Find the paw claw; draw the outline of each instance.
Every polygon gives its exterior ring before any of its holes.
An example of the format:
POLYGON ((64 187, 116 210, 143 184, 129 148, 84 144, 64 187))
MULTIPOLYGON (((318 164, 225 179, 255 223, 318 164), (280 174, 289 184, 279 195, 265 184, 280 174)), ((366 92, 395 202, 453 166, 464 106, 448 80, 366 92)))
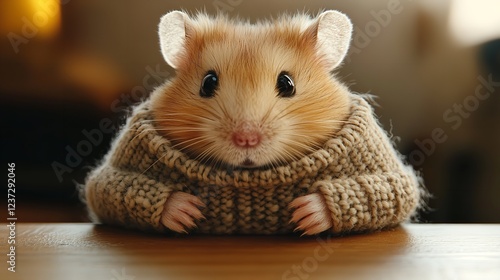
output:
POLYGON ((300 197, 294 200, 289 204, 289 208, 295 208, 294 209, 290 223, 294 223, 298 224, 294 231, 304 230, 300 236, 317 234, 323 231, 327 230, 333 226, 329 211, 321 194, 317 193, 312 194, 300 197))
POLYGON ((173 231, 180 233, 188 233, 187 230, 197 228, 196 220, 206 219, 198 208, 206 205, 198 198, 189 194, 181 192, 175 192, 170 195, 165 204, 162 214, 161 221, 163 225, 173 231))

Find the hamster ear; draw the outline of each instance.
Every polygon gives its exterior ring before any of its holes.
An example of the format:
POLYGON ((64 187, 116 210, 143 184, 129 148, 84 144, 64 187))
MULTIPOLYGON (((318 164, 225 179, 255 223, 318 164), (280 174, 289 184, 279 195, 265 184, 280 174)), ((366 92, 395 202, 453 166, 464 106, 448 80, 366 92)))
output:
POLYGON ((348 51, 351 39, 353 28, 351 21, 346 15, 338 11, 330 10, 322 13, 318 16, 315 23, 311 27, 316 36, 316 46, 321 55, 325 56, 328 68, 331 70, 335 69, 342 61, 345 57, 348 51))
POLYGON ((161 51, 163 56, 165 60, 169 65, 175 69, 179 64, 180 55, 181 55, 185 47, 187 25, 189 20, 189 16, 185 13, 180 11, 172 11, 162 17, 159 26, 159 34, 161 51))

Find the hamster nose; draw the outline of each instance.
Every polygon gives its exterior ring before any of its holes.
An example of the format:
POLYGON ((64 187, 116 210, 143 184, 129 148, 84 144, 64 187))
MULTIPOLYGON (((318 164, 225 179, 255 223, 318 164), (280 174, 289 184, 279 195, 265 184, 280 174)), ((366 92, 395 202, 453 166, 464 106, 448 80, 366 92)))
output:
POLYGON ((244 132, 234 132, 232 136, 232 140, 235 145, 239 147, 248 148, 255 147, 259 144, 261 140, 261 136, 258 132, 254 131, 246 131, 244 132))

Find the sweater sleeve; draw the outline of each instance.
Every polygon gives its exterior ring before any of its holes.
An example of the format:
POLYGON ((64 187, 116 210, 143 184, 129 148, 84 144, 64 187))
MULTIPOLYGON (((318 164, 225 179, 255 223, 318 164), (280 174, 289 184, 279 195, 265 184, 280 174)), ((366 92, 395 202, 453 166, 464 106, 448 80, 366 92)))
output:
POLYGON ((173 190, 173 186, 167 186, 144 175, 138 173, 127 171, 123 171, 109 165, 105 165, 93 171, 89 176, 84 191, 84 198, 93 219, 100 222, 145 230, 151 230, 163 232, 167 230, 160 222, 163 207, 168 197, 173 190))
POLYGON ((376 230, 397 225, 405 220, 412 215, 419 204, 420 195, 419 184, 413 173, 407 174, 403 172, 387 172, 378 174, 368 174, 347 178, 336 178, 318 181, 315 184, 318 192, 323 194, 332 219, 333 225, 332 231, 335 233, 370 230, 376 230))
POLYGON ((331 173, 318 179, 312 186, 312 190, 323 194, 333 222, 332 232, 336 233, 356 231, 376 230, 397 225, 415 215, 416 209, 422 205, 421 199, 425 196, 425 192, 421 185, 421 180, 417 175, 412 167, 404 163, 402 157, 396 150, 387 134, 378 123, 371 107, 364 99, 353 96, 354 108, 349 120, 349 124, 340 132, 339 139, 333 145, 332 154, 336 154, 335 160, 331 165, 331 173))

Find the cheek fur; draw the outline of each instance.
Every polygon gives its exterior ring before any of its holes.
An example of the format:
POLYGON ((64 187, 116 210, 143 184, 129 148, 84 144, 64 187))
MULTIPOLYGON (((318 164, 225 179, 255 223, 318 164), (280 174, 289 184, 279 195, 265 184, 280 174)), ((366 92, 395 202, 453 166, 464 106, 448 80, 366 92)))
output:
POLYGON ((208 108, 210 107, 192 97, 178 94, 175 85, 168 88, 163 92, 155 92, 152 98, 152 110, 156 128, 159 134, 170 140, 176 148, 195 156, 199 155, 216 139, 208 133, 214 130, 211 126, 214 122, 214 117, 212 112, 208 108), (179 97, 184 96, 184 98, 179 97))

